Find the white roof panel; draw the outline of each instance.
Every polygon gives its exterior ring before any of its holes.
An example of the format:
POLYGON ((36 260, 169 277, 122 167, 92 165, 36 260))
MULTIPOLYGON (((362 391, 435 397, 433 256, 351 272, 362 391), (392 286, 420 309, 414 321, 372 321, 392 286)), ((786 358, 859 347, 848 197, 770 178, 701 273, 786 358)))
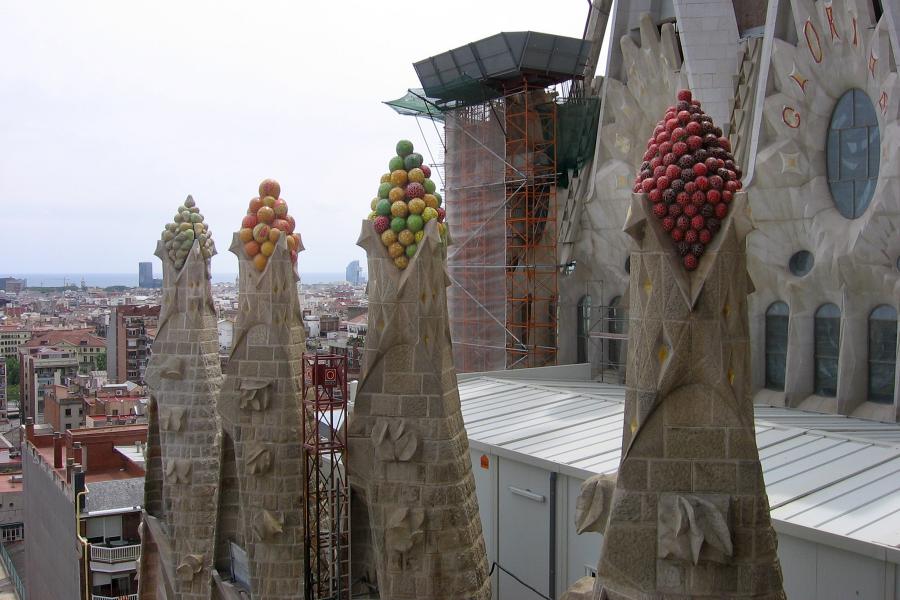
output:
MULTIPOLYGON (((772 407, 756 407, 756 435, 774 521, 829 533, 871 544, 900 547, 900 425, 772 407)), ((500 372, 459 381, 460 397, 468 435, 474 445, 505 456, 585 478, 598 473, 612 473, 618 469, 621 453, 625 387, 586 381, 507 378, 500 372)))

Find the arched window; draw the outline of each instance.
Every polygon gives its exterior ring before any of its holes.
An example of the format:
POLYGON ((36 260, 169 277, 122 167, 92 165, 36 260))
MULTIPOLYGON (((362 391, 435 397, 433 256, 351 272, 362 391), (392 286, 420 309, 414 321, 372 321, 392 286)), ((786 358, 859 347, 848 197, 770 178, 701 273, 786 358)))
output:
POLYGON ((784 391, 785 379, 789 316, 789 307, 785 302, 777 301, 768 306, 765 316, 765 387, 773 390, 784 391))
POLYGON ((895 382, 897 347, 897 311, 894 307, 887 305, 880 305, 870 313, 868 328, 869 339, 868 360, 868 399, 873 402, 886 403, 893 403, 895 391, 895 382))
MULTIPOLYGON (((608 310, 608 332, 612 334, 623 334, 625 331, 625 313, 624 309, 621 305, 621 296, 616 296, 610 302, 608 310)), ((608 344, 609 352, 609 368, 615 370, 622 370, 625 366, 623 362, 622 351, 622 340, 616 339, 610 339, 608 344)))
POLYGON ((577 363, 583 363, 588 362, 588 348, 592 303, 590 295, 585 295, 579 301, 577 307, 577 363))
POLYGON ((814 390, 816 395, 831 397, 836 396, 838 375, 838 363, 840 340, 840 310, 836 305, 829 303, 819 307, 815 314, 814 323, 814 390))

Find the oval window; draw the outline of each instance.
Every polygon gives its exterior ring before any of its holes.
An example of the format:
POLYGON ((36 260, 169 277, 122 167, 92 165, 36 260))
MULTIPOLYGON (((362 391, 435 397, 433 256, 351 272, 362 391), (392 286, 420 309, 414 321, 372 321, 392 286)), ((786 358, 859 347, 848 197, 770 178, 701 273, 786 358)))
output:
POLYGON ((813 254, 805 250, 801 250, 792 255, 789 261, 789 270, 796 276, 801 277, 807 275, 813 267, 814 263, 814 258, 813 254))
POLYGON ((830 189, 835 206, 845 218, 852 219, 860 217, 865 211, 873 197, 878 177, 880 162, 880 132, 874 106, 866 93, 859 89, 850 89, 840 98, 833 111, 826 145, 827 175, 830 189))

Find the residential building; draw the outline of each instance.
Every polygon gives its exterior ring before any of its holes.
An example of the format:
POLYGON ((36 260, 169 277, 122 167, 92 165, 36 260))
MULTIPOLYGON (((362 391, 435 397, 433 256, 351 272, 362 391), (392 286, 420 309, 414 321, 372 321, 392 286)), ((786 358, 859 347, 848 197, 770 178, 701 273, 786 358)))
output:
POLYGON ((7 390, 7 368, 5 359, 0 358, 0 423, 4 423, 8 421, 8 408, 7 401, 8 403, 7 390))
POLYGON ((119 383, 130 381, 143 385, 144 374, 151 352, 151 344, 157 328, 159 313, 159 305, 121 305, 112 307, 107 335, 107 372, 110 381, 119 383))
POLYGON ((67 385, 52 384, 48 386, 45 395, 44 421, 52 427, 54 431, 63 431, 82 428, 85 422, 84 397, 76 393, 67 385))
POLYGON ((367 321, 368 313, 366 312, 347 318, 349 319, 342 324, 342 329, 346 329, 348 336, 352 338, 357 337, 364 337, 367 332, 367 321))
POLYGON ((145 421, 148 398, 145 388, 132 382, 126 382, 121 384, 106 384, 92 393, 86 394, 84 398, 86 414, 86 427, 101 427, 113 425, 132 424, 145 421))
POLYGON ((75 354, 78 360, 78 372, 84 374, 98 370, 100 366, 101 357, 106 354, 106 341, 95 335, 93 330, 89 328, 81 328, 79 329, 56 329, 37 331, 33 332, 31 339, 21 345, 25 347, 33 347, 52 346, 71 351, 75 354))
POLYGON ((32 333, 30 329, 17 325, 0 325, 0 357, 4 358, 17 355, 19 346, 24 344, 31 339, 32 333))
POLYGON ((8 277, 2 277, 0 280, 0 290, 16 293, 21 292, 27 287, 27 280, 8 277))
POLYGON ((48 435, 36 435, 33 424, 26 423, 23 450, 23 470, 25 486, 24 519, 28 532, 25 556, 27 594, 33 599, 74 600, 111 598, 135 600, 137 596, 136 568, 140 555, 138 526, 143 499, 144 477, 143 447, 146 442, 147 430, 145 425, 74 430, 48 435))
POLYGON ((321 315, 319 320, 320 326, 320 335, 325 337, 329 333, 339 331, 340 319, 337 315, 321 315))
POLYGON ((78 358, 74 351, 52 346, 23 346, 20 350, 19 356, 20 364, 20 406, 22 418, 32 417, 35 423, 44 423, 44 400, 47 386, 55 384, 66 384, 78 374, 78 358))
POLYGON ((234 333, 234 324, 235 322, 233 318, 226 318, 217 320, 217 326, 219 345, 219 354, 228 354, 230 351, 232 346, 234 333))

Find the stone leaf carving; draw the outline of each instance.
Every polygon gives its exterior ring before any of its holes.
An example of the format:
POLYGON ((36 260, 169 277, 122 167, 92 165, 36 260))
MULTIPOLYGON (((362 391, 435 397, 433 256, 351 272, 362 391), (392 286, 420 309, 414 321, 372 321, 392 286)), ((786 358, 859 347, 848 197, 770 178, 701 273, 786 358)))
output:
POLYGON ((180 381, 184 378, 185 366, 185 362, 182 357, 170 355, 156 356, 147 367, 145 379, 149 386, 154 389, 159 389, 163 379, 180 381))
POLYGON ((179 432, 183 430, 186 423, 187 411, 186 407, 170 407, 168 408, 160 408, 159 413, 159 421, 161 430, 179 432))
POLYGON ((165 471, 165 475, 167 483, 189 483, 192 466, 191 460, 186 459, 174 459, 167 463, 165 471))
POLYGON ((196 575, 203 569, 204 555, 200 554, 188 554, 178 566, 176 570, 177 575, 181 581, 188 582, 192 581, 196 575))
POLYGON ((705 560, 724 563, 733 555, 733 549, 729 524, 730 497, 721 495, 693 495, 661 494, 658 507, 658 558, 673 558, 690 562, 697 565, 702 553, 705 560))
POLYGON ((247 442, 246 459, 248 471, 252 474, 259 475, 268 472, 272 466, 273 459, 272 454, 268 447, 264 444, 257 442, 247 442))
POLYGON ((406 462, 412 459, 418 447, 418 434, 406 426, 405 422, 394 423, 384 420, 379 420, 373 428, 371 435, 376 457, 381 460, 406 462))
POLYGON ((239 385, 240 395, 240 407, 243 409, 249 409, 257 411, 262 411, 268 408, 270 400, 269 396, 271 381, 265 379, 249 378, 242 378, 239 385))
POLYGON ((284 523, 283 517, 279 517, 264 509, 261 511, 260 516, 254 525, 254 529, 259 537, 263 541, 269 541, 279 534, 283 533, 284 523))
POLYGON ((606 527, 612 502, 612 497, 615 487, 616 477, 611 475, 595 475, 582 483, 576 505, 575 521, 577 535, 586 532, 594 532, 603 533, 606 527))
POLYGON ((388 516, 386 532, 385 530, 387 548, 404 553, 409 552, 416 544, 424 539, 424 532, 422 528, 425 518, 424 508, 418 507, 412 507, 402 506, 397 508, 388 516))

